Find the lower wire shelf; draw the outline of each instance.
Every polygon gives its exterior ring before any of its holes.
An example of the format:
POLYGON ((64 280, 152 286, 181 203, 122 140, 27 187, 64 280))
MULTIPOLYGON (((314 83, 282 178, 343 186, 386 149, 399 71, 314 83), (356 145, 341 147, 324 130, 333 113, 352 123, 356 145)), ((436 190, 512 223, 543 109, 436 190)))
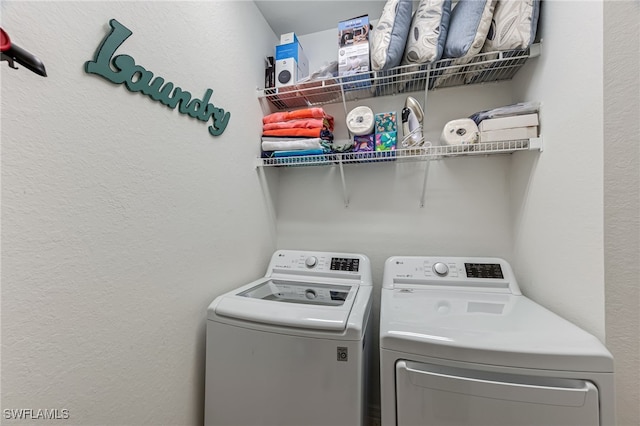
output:
POLYGON ((420 208, 425 206, 426 185, 430 160, 437 160, 455 157, 502 154, 510 154, 517 151, 543 151, 542 138, 537 138, 507 141, 478 143, 461 145, 427 146, 416 148, 406 148, 389 151, 335 153, 317 155, 258 158, 257 167, 260 171, 266 187, 266 179, 264 175, 264 168, 271 167, 285 167, 332 166, 339 167, 345 207, 348 207, 349 201, 344 170, 344 165, 372 163, 385 163, 409 161, 425 161, 424 177, 420 202, 420 208))
POLYGON ((518 151, 537 150, 542 151, 542 138, 537 138, 519 140, 481 143, 461 145, 449 145, 399 149, 388 151, 332 153, 316 155, 258 158, 257 167, 294 167, 317 166, 339 166, 343 164, 384 163, 394 161, 410 161, 433 160, 462 156, 500 154, 508 154, 518 151))

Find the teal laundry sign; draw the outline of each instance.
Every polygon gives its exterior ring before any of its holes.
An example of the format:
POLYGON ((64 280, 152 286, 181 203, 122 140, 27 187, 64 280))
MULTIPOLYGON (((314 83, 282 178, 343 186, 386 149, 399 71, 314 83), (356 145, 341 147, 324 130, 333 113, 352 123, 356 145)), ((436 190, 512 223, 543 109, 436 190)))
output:
POLYGON ((124 84, 129 91, 142 93, 174 110, 179 105, 178 112, 205 122, 212 121, 208 129, 211 136, 220 136, 227 127, 231 114, 209 102, 213 93, 213 89, 207 89, 201 99, 193 98, 190 92, 186 91, 161 77, 154 77, 154 73, 137 64, 131 56, 123 54, 114 56, 116 51, 133 32, 113 18, 109 23, 111 30, 98 48, 94 60, 85 62, 85 72, 98 75, 116 84, 124 84))

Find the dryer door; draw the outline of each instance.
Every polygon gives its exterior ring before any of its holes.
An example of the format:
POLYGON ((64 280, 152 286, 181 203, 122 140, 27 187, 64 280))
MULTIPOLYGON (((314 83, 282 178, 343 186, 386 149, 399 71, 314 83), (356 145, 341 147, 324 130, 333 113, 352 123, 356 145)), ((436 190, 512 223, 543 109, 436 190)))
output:
POLYGON ((397 425, 477 426, 481 425, 504 426, 537 426, 541 425, 584 426, 599 426, 599 411, 598 390, 592 382, 581 380, 549 378, 497 373, 446 367, 399 360, 396 364, 397 425))

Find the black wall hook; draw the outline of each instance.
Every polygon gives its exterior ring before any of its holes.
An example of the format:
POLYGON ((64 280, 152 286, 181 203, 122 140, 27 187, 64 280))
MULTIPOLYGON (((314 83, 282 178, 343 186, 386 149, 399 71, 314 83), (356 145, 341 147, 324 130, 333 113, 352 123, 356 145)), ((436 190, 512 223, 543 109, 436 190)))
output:
POLYGON ((42 61, 34 55, 11 42, 9 35, 0 27, 0 61, 7 61, 11 68, 18 69, 15 65, 16 62, 33 72, 44 77, 47 76, 45 67, 42 61))

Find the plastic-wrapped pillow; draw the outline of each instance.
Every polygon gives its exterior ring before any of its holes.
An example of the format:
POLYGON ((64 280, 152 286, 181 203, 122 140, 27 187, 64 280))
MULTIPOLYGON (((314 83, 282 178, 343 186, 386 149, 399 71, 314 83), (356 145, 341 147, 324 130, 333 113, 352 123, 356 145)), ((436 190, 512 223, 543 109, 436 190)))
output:
POLYGON ((382 15, 371 35, 371 40, 370 44, 371 52, 371 60, 372 70, 377 71, 386 70, 400 65, 405 48, 412 17, 412 0, 387 0, 383 10, 382 15))
MULTIPOLYGON (((502 51, 505 59, 519 57, 517 51, 527 49, 535 40, 539 18, 540 0, 499 0, 495 8, 490 29, 485 42, 481 50, 484 60, 491 60, 498 59, 498 53, 488 53, 502 51)), ((491 64, 487 63, 473 66, 465 76, 465 82, 472 83, 490 74, 496 67, 504 66, 504 61, 491 64)), ((509 63, 513 65, 517 64, 517 59, 511 59, 509 63)))
POLYGON ((493 16, 492 23, 482 50, 484 52, 512 50, 515 49, 526 49, 534 42, 537 30, 540 6, 540 0, 500 0, 497 4, 493 16))
POLYGON ((443 57, 448 58, 460 58, 472 56, 480 52, 486 40, 488 34, 497 0, 460 0, 452 10, 447 37, 445 44, 443 57))
POLYGON ((431 63, 440 59, 443 53, 449 25, 451 9, 451 0, 421 0, 415 13, 414 13, 408 37, 402 62, 402 65, 431 63))

